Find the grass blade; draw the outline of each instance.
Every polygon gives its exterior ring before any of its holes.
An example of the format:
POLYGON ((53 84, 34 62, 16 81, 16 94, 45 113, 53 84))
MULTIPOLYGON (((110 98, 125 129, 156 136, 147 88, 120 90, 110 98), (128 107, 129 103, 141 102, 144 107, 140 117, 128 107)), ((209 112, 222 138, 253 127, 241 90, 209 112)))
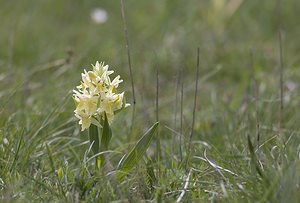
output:
POLYGON ((121 173, 121 176, 119 176, 119 179, 122 179, 126 173, 127 172, 131 170, 141 158, 144 154, 148 148, 155 134, 157 127, 159 124, 157 121, 143 136, 130 151, 124 158, 120 163, 118 167, 121 173))
POLYGON ((260 177, 264 179, 264 175, 262 171, 257 162, 257 158, 254 151, 254 148, 249 135, 247 136, 248 142, 248 146, 251 158, 252 161, 254 165, 256 170, 260 177))
POLYGON ((199 54, 200 50, 201 49, 197 48, 197 63, 196 76, 196 80, 194 96, 193 114, 192 119, 192 123, 191 130, 189 138, 188 146, 187 151, 188 149, 186 163, 185 162, 185 167, 186 169, 189 161, 189 160, 191 152, 192 137, 193 137, 195 122, 195 117, 197 105, 197 96, 198 90, 199 72, 200 61, 199 57, 200 53, 199 54))

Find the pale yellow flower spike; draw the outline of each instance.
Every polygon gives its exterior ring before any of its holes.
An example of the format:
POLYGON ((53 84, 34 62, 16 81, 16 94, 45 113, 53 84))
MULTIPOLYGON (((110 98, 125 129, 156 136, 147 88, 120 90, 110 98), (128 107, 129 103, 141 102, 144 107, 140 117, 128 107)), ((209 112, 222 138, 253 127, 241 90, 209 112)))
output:
POLYGON ((76 117, 79 119, 79 123, 82 127, 82 131, 89 128, 90 125, 93 124, 101 127, 99 119, 104 119, 104 112, 106 113, 109 124, 111 124, 114 118, 115 111, 117 111, 125 107, 128 107, 130 104, 123 105, 124 92, 118 94, 116 90, 118 88, 119 84, 123 82, 123 80, 121 80, 119 75, 111 81, 109 76, 115 72, 111 70, 108 70, 109 66, 104 64, 103 62, 99 63, 98 60, 95 65, 92 65, 94 71, 88 71, 84 70, 84 73, 81 74, 82 78, 81 84, 77 86, 77 90, 73 90, 73 97, 76 104, 76 108, 74 112, 76 117))

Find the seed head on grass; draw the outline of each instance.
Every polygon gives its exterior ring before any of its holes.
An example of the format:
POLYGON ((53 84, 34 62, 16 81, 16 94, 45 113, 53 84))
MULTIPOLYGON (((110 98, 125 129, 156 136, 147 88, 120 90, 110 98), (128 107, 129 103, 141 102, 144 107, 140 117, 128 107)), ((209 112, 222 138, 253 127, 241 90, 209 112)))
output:
POLYGON ((114 114, 119 110, 130 105, 123 102, 124 96, 124 92, 120 93, 116 92, 119 85, 124 80, 121 80, 119 75, 111 81, 110 76, 114 71, 108 69, 109 66, 104 64, 103 62, 99 63, 98 60, 95 65, 92 65, 93 69, 92 71, 88 71, 84 70, 84 73, 81 74, 82 78, 81 84, 75 88, 78 88, 73 91, 73 98, 75 102, 76 109, 75 110, 75 116, 79 119, 79 123, 82 127, 82 131, 89 128, 91 124, 102 127, 101 124, 101 120, 104 120, 105 112, 107 117, 108 123, 111 124, 114 118, 114 114))

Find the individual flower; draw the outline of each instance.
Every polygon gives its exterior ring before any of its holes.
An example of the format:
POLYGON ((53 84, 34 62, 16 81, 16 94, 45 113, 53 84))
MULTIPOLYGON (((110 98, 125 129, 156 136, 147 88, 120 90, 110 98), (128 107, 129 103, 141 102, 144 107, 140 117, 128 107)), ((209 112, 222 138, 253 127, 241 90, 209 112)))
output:
POLYGON ((76 117, 79 119, 79 123, 82 127, 82 131, 88 128, 92 124, 96 125, 101 127, 101 120, 104 120, 104 114, 106 114, 107 118, 109 124, 111 124, 114 118, 115 113, 123 108, 124 108, 130 105, 123 102, 124 96, 124 92, 120 93, 117 93, 117 89, 119 85, 124 80, 121 80, 119 75, 117 76, 111 81, 110 76, 115 71, 108 70, 109 66, 104 64, 97 61, 95 65, 92 65, 93 69, 92 71, 88 71, 84 70, 84 73, 81 74, 82 80, 80 85, 76 87, 78 89, 73 91, 73 98, 75 102, 76 108, 74 112, 76 117))

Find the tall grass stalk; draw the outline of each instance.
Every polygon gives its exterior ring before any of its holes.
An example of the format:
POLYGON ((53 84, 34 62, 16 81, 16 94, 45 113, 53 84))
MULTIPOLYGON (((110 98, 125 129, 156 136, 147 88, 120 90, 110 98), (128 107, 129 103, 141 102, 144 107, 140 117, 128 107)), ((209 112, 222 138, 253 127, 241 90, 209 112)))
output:
POLYGON ((255 104, 255 108, 256 126, 256 133, 257 149, 259 149, 260 143, 260 126, 259 109, 259 98, 258 83, 255 74, 254 63, 254 59, 253 52, 254 51, 250 50, 250 66, 252 74, 253 88, 255 104))
MULTIPOLYGON (((183 160, 183 158, 182 150, 183 144, 182 139, 184 138, 183 131, 183 110, 184 94, 184 80, 182 76, 181 76, 181 80, 180 97, 180 125, 179 130, 180 134, 179 143, 180 162, 181 164, 183 160)), ((181 75, 183 74, 179 74, 181 75)))
POLYGON ((284 95, 284 90, 283 85, 284 87, 283 75, 284 67, 283 56, 282 37, 282 29, 281 4, 281 0, 278 0, 277 3, 276 13, 277 17, 277 26, 278 32, 277 30, 278 36, 279 55, 279 80, 280 94, 280 98, 279 117, 279 134, 281 133, 280 131, 283 126, 282 125, 284 113, 283 111, 284 109, 283 99, 284 95))
POLYGON ((187 157, 185 167, 186 169, 191 155, 191 149, 192 139, 194 131, 195 119, 197 104, 197 102, 198 86, 200 63, 200 50, 198 47, 197 52, 197 60, 196 73, 195 84, 194 101, 193 109, 192 122, 191 129, 188 144, 188 149, 187 147, 188 152, 187 153, 187 157))
MULTIPOLYGON (((177 139, 176 138, 177 134, 176 136, 177 128, 177 117, 178 101, 178 95, 179 87, 180 79, 179 81, 180 75, 180 69, 178 68, 176 76, 176 83, 175 92, 174 109, 174 121, 173 126, 174 132, 172 136, 172 146, 175 146, 176 144, 177 139)), ((173 148, 170 150, 172 150, 172 154, 174 154, 175 153, 173 148)), ((179 138, 180 140, 180 135, 179 138)))
POLYGON ((278 32, 279 49, 279 53, 280 57, 279 56, 280 66, 280 80, 279 78, 280 84, 280 113, 279 124, 280 128, 283 127, 282 125, 284 114, 284 103, 283 105, 284 89, 283 73, 284 71, 283 56, 282 39, 282 32, 280 29, 278 32))
POLYGON ((125 41, 127 53, 128 65, 130 77, 131 82, 132 94, 132 104, 133 102, 132 111, 132 115, 131 122, 130 133, 128 134, 129 138, 128 140, 130 140, 132 135, 134 122, 136 105, 136 99, 135 92, 134 81, 132 71, 131 58, 129 42, 129 39, 127 25, 125 13, 125 8, 123 0, 121 0, 121 10, 123 22, 124 30, 125 41))
MULTIPOLYGON (((158 168, 158 177, 160 177, 160 167, 161 151, 161 144, 159 130, 159 125, 158 128, 156 132, 156 156, 158 168)), ((156 73, 156 100, 155 104, 156 108, 156 122, 159 122, 159 71, 157 66, 156 73)))

